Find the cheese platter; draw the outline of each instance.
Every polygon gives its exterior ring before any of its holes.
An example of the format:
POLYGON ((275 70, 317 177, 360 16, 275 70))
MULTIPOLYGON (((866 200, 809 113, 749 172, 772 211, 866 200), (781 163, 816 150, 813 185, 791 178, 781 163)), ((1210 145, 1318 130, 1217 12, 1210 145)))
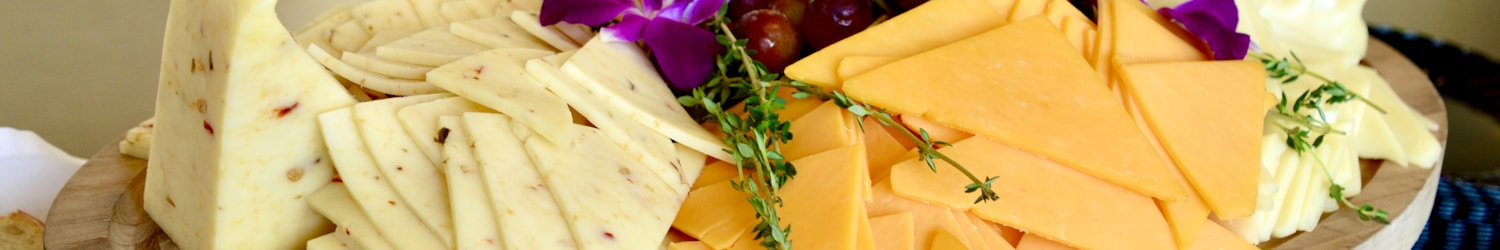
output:
POLYGON ((821 16, 800 16, 799 9, 774 4, 745 12, 737 1, 619 4, 619 14, 570 12, 575 0, 501 2, 376 0, 358 7, 333 9, 304 29, 277 36, 274 11, 252 8, 222 20, 189 18, 218 10, 213 3, 174 3, 173 22, 200 29, 237 22, 243 35, 169 30, 158 114, 94 156, 70 181, 54 204, 46 241, 48 248, 267 248, 528 249, 541 248, 630 249, 875 248, 1025 249, 1044 246, 1084 249, 1256 248, 1271 249, 1383 248, 1411 245, 1426 222, 1447 136, 1446 112, 1430 81, 1402 55, 1361 33, 1331 45, 1304 42, 1323 37, 1274 28, 1296 18, 1247 15, 1244 9, 1299 8, 1282 2, 1239 5, 1243 27, 1199 19, 1215 0, 1149 6, 1139 1, 1101 1, 1087 11, 1061 0, 937 0, 905 8, 879 7, 880 18, 827 25, 821 16), (946 27, 928 37, 890 39, 936 23, 946 27), (930 13, 974 12, 975 20, 950 20, 930 13), (796 36, 810 26, 833 32, 796 36), (246 69, 292 73, 273 77, 246 69), (271 84, 280 76, 298 84, 271 84), (253 38, 238 44, 213 41, 253 38))

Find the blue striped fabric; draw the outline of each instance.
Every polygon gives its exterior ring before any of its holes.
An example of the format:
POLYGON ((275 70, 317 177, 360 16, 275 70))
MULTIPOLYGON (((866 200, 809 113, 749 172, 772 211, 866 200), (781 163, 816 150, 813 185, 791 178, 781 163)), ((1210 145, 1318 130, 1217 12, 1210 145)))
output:
POLYGON ((1483 250, 1492 249, 1497 245, 1495 235, 1496 226, 1500 224, 1500 218, 1494 210, 1500 207, 1500 186, 1473 183, 1455 178, 1443 177, 1440 181, 1429 221, 1413 249, 1474 249, 1483 250))

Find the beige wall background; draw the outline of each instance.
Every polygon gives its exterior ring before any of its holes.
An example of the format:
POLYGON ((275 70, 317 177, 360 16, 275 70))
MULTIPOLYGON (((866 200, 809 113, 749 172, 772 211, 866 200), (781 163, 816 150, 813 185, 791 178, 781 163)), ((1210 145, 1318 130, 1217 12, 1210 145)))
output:
MULTIPOLYGON (((126 129, 151 116, 160 54, 160 44, 169 0, 0 0, 0 66, 0 125, 35 131, 48 140, 74 155, 87 156, 121 136, 126 129)), ((1500 55, 1500 15, 1493 14, 1500 9, 1500 1, 1492 0, 1369 0, 1365 17, 1373 23, 1389 23, 1399 27, 1412 28, 1462 44, 1490 55, 1500 55)), ((332 5, 362 2, 362 0, 284 0, 279 7, 284 23, 295 29, 332 5)))

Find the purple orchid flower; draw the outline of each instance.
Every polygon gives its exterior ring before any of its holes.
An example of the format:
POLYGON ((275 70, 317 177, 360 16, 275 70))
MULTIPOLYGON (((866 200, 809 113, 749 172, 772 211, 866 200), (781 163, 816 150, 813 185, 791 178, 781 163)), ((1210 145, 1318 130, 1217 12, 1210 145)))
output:
POLYGON ((1249 49, 1251 40, 1248 35, 1237 33, 1236 29, 1239 19, 1237 7, 1233 0, 1190 0, 1174 8, 1160 8, 1159 13, 1182 25, 1186 29, 1206 42, 1211 50, 1215 60, 1240 60, 1245 57, 1249 49))
POLYGON ((673 87, 680 89, 690 89, 704 83, 710 76, 715 66, 715 59, 722 49, 717 42, 714 33, 696 26, 714 17, 727 0, 678 0, 663 8, 663 0, 642 0, 639 7, 634 0, 548 0, 543 2, 540 18, 542 25, 550 25, 565 21, 566 22, 599 27, 619 17, 619 22, 602 29, 600 36, 607 40, 630 42, 642 41, 651 48, 659 68, 673 87))

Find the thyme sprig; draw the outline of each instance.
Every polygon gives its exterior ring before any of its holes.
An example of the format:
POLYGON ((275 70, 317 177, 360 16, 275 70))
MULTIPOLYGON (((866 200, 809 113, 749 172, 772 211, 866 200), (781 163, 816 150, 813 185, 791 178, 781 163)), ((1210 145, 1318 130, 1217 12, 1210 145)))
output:
POLYGON ((893 117, 886 109, 873 106, 866 103, 856 101, 839 91, 827 91, 815 86, 793 80, 790 85, 799 91, 792 95, 796 99, 814 97, 827 100, 832 100, 838 106, 856 116, 855 120, 860 129, 865 129, 863 117, 874 117, 876 122, 884 126, 896 128, 917 144, 919 158, 924 161, 933 172, 937 172, 936 160, 944 161, 965 175, 972 182, 965 186, 965 193, 980 193, 975 203, 990 201, 998 201, 999 197, 992 188, 992 185, 999 177, 991 177, 981 180, 963 165, 936 149, 940 146, 944 147, 953 146, 949 142, 932 140, 925 128, 915 132, 897 123, 893 117))
POLYGON ((1328 134, 1344 135, 1346 132, 1336 129, 1327 120, 1325 107, 1357 100, 1384 114, 1386 111, 1368 99, 1349 90, 1337 81, 1308 70, 1306 65, 1292 51, 1289 58, 1280 58, 1264 53, 1252 53, 1247 56, 1257 60, 1264 64, 1269 78, 1285 84, 1293 83, 1305 76, 1313 77, 1323 84, 1303 92, 1292 101, 1285 92, 1281 93, 1281 100, 1277 103, 1275 112, 1268 115, 1266 119, 1273 119, 1281 122, 1274 122, 1287 134, 1286 145, 1300 155, 1306 154, 1312 156, 1330 183, 1329 197, 1334 199, 1341 205, 1357 211, 1360 219, 1364 221, 1372 220, 1386 224, 1390 223, 1389 213, 1368 204, 1356 205, 1343 194, 1345 187, 1335 182, 1323 159, 1312 151, 1321 146, 1328 134))

